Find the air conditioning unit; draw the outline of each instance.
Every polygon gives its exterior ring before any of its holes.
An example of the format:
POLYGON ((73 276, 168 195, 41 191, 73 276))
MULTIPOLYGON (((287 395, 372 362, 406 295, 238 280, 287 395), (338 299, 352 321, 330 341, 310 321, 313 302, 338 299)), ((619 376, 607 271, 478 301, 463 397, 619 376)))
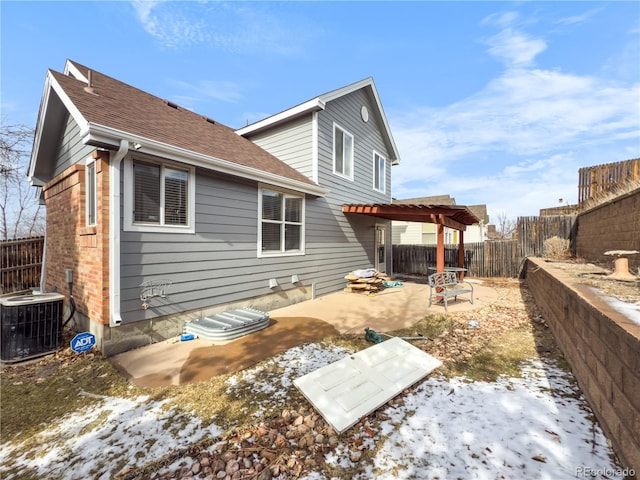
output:
POLYGON ((63 319, 63 304, 64 296, 56 293, 46 293, 33 295, 5 295, 0 297, 0 361, 10 363, 37 357, 59 350, 62 341, 63 319))

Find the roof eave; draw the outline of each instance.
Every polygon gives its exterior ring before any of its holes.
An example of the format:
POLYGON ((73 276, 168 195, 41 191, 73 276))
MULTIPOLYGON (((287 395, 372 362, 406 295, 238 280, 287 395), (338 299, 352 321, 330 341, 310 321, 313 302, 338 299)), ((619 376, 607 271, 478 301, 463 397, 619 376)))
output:
POLYGON ((319 96, 319 98, 326 103, 356 91, 363 88, 369 88, 374 98, 381 120, 383 124, 388 143, 393 155, 391 159, 391 164, 396 165, 400 164, 400 158, 398 150, 392 135, 391 130, 385 115, 384 110, 372 77, 367 77, 367 78, 346 86, 319 96))
POLYGON ((140 144, 143 152, 152 155, 227 174, 261 182, 315 196, 325 196, 329 190, 315 184, 311 184, 229 161, 160 142, 148 138, 130 134, 130 133, 95 124, 88 124, 87 128, 82 132, 83 140, 85 144, 103 148, 114 148, 118 146, 121 139, 126 139, 132 144, 140 144))
POLYGON ((252 135, 286 122, 298 117, 325 109, 325 103, 318 97, 291 108, 239 129, 234 132, 241 136, 252 135))
POLYGON ((380 117, 383 123, 390 150, 392 151, 391 165, 396 165, 400 164, 400 157, 388 123, 376 88, 372 76, 367 78, 321 95, 301 104, 244 127, 236 130, 236 133, 243 136, 250 136, 260 132, 291 120, 302 115, 325 109, 326 103, 346 95, 363 88, 370 88, 376 103, 377 108, 380 113, 380 117))
POLYGON ((49 82, 50 75, 47 74, 41 100, 36 123, 36 127, 27 174, 31 184, 34 185, 39 185, 39 183, 34 183, 34 177, 36 165, 40 150, 40 142, 45 122, 46 112, 50 91, 50 80, 49 82))
POLYGON ((43 153, 40 148, 44 132, 46 128, 51 128, 49 119, 50 113, 50 105, 52 92, 56 94, 69 113, 82 128, 87 122, 49 70, 46 75, 44 87, 37 119, 33 145, 28 170, 28 177, 32 185, 41 186, 42 180, 35 179, 37 164, 41 161, 43 153))

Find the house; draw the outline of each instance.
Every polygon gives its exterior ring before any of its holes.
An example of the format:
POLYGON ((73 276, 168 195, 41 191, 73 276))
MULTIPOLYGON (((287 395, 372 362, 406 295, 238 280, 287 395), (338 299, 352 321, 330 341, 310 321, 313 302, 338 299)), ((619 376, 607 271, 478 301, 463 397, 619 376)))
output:
POLYGON ((29 171, 32 184, 41 188, 47 211, 46 253, 41 289, 74 296, 78 324, 96 335, 98 348, 108 356, 180 334, 186 321, 233 308, 252 307, 266 311, 344 288, 344 274, 358 268, 372 267, 390 272, 391 221, 376 216, 344 214, 345 204, 389 204, 391 200, 391 167, 400 160, 373 81, 369 78, 325 94, 236 131, 213 120, 145 92, 68 59, 63 72, 47 71, 29 171))
MULTIPOLYGON (((403 221, 392 221, 392 244, 412 244, 437 245, 437 226, 432 223, 423 223, 403 221)), ((486 205, 485 204, 466 206, 477 218, 477 222, 467 226, 464 232, 464 242, 470 243, 483 242, 488 239, 489 220, 486 205)), ((456 200, 449 195, 440 195, 405 199, 393 199, 393 204, 416 204, 440 206, 451 205, 456 205, 456 200)), ((457 246, 460 242, 460 235, 458 230, 445 227, 444 232, 444 243, 457 246)))

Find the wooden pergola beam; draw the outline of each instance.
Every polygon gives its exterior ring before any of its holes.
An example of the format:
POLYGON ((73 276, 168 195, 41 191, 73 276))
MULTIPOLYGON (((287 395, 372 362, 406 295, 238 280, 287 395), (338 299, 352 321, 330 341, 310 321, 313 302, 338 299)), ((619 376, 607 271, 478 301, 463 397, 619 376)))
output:
MULTIPOLYGON (((350 205, 344 204, 343 213, 363 214, 390 220, 426 223, 432 223, 437 225, 436 272, 444 271, 445 258, 444 243, 444 228, 447 227, 460 232, 460 240, 458 246, 458 267, 464 268, 464 237, 463 233, 466 229, 467 224, 471 224, 478 219, 466 208, 457 208, 453 206, 410 204, 364 204, 350 205)), ((464 279, 464 271, 459 271, 459 277, 464 279)))
MULTIPOLYGON (((369 215, 391 220, 417 222, 422 223, 426 222, 445 226, 460 231, 466 231, 466 225, 456 220, 450 216, 451 211, 438 208, 408 208, 404 206, 400 208, 396 205, 343 205, 343 213, 352 213, 369 215)), ((454 210, 453 214, 457 213, 454 210)))
POLYGON ((462 232, 466 230, 466 225, 463 224, 453 219, 442 214, 437 215, 438 219, 435 223, 439 225, 443 225, 445 226, 462 232))

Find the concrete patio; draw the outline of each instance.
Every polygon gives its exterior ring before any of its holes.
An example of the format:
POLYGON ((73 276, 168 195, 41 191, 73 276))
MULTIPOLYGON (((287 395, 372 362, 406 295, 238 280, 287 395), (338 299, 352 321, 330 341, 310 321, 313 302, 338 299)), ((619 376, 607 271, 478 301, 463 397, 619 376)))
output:
MULTIPOLYGON (((364 294, 340 291, 308 301, 273 310, 270 314, 272 318, 284 320, 289 317, 303 317, 314 318, 329 323, 341 333, 354 333, 363 332, 365 326, 382 333, 409 327, 422 319, 427 315, 445 314, 444 304, 434 304, 429 308, 429 287, 425 284, 408 281, 402 282, 404 286, 385 289, 372 296, 364 294)), ((470 303, 470 294, 461 295, 456 301, 449 300, 448 313, 477 309, 493 302, 498 297, 495 289, 485 286, 481 282, 471 279, 474 290, 474 304, 470 303)))
MULTIPOLYGON (((224 344, 218 344, 200 339, 184 342, 173 339, 153 344, 111 357, 112 363, 133 383, 143 387, 174 385, 207 380, 217 375, 233 373, 249 367, 263 360, 295 346, 346 333, 364 335, 364 328, 368 327, 378 332, 390 332, 411 326, 429 315, 445 314, 444 305, 435 304, 428 308, 429 287, 425 284, 407 281, 402 286, 385 289, 371 296, 357 293, 337 292, 269 312, 271 323, 267 328, 224 344)), ((474 289, 474 304, 470 303, 469 295, 464 295, 449 304, 448 313, 478 309, 488 305, 497 299, 496 290, 471 279, 474 289)))

